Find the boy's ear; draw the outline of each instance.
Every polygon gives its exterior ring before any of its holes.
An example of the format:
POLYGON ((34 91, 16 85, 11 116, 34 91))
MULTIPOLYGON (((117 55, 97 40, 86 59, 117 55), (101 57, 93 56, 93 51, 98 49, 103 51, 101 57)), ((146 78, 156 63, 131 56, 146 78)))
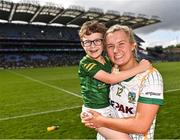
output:
POLYGON ((81 40, 81 45, 83 48, 83 42, 81 40))

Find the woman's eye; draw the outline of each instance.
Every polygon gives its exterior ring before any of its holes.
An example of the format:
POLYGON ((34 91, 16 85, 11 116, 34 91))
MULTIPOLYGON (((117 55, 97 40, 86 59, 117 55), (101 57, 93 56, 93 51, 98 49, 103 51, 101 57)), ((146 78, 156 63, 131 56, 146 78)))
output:
POLYGON ((124 43, 120 43, 119 45, 118 43, 118 47, 123 47, 124 45, 124 43))
POLYGON ((107 48, 112 48, 113 46, 112 45, 108 45, 107 48))

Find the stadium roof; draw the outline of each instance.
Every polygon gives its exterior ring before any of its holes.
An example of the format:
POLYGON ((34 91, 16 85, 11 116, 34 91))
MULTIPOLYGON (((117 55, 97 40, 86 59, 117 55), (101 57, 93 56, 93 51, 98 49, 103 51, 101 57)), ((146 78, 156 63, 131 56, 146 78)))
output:
POLYGON ((48 25, 55 24, 60 24, 66 26, 73 25, 80 26, 86 21, 95 19, 106 23, 107 26, 110 26, 116 23, 127 25, 134 29, 156 23, 161 22, 159 17, 155 16, 150 17, 146 15, 142 14, 138 14, 136 15, 135 13, 125 12, 122 15, 119 11, 109 10, 104 13, 102 9, 96 8, 89 8, 89 10, 85 11, 86 10, 82 7, 78 6, 70 6, 70 7, 65 9, 65 8, 60 5, 58 5, 51 3, 46 3, 46 5, 41 5, 36 1, 34 1, 24 0, 18 3, 14 3, 10 1, 6 0, 1 0, 0 3, 0 20, 6 22, 11 23, 15 21, 22 21, 30 24, 33 23, 38 23, 36 22, 44 23, 48 25))

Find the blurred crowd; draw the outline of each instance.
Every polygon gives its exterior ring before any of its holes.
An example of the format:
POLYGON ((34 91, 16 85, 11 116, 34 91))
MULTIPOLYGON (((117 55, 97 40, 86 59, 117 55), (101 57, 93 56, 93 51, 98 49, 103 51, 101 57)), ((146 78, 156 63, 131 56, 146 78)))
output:
POLYGON ((24 68, 29 67, 33 68, 38 67, 54 67, 61 66, 78 65, 78 64, 80 60, 83 56, 84 54, 84 52, 27 52, 25 53, 14 53, 4 54, 0 54, 0 68, 4 69, 17 68, 24 68))

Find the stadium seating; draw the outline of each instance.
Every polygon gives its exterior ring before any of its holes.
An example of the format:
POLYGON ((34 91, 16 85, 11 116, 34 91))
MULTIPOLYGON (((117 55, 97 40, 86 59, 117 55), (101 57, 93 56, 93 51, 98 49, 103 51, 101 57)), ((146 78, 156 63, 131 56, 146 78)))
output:
MULTIPOLYGON (((95 8, 90 8, 86 11, 83 7, 79 6, 72 5, 67 8, 51 3, 47 3, 44 5, 40 5, 38 2, 28 1, 25 0, 20 2, 14 3, 10 1, 6 0, 2 0, 0 3, 0 67, 5 68, 30 67, 36 67, 70 65, 77 65, 79 61, 84 54, 84 52, 81 46, 78 34, 78 31, 81 25, 86 21, 94 19, 98 20, 105 23, 108 26, 119 23, 119 24, 128 25, 134 29, 156 23, 161 22, 159 18, 155 17, 150 18, 145 15, 136 15, 135 13, 125 12, 121 15, 119 11, 109 10, 105 13, 104 13, 103 9, 95 8)), ((135 35, 138 45, 144 40, 135 35)))

